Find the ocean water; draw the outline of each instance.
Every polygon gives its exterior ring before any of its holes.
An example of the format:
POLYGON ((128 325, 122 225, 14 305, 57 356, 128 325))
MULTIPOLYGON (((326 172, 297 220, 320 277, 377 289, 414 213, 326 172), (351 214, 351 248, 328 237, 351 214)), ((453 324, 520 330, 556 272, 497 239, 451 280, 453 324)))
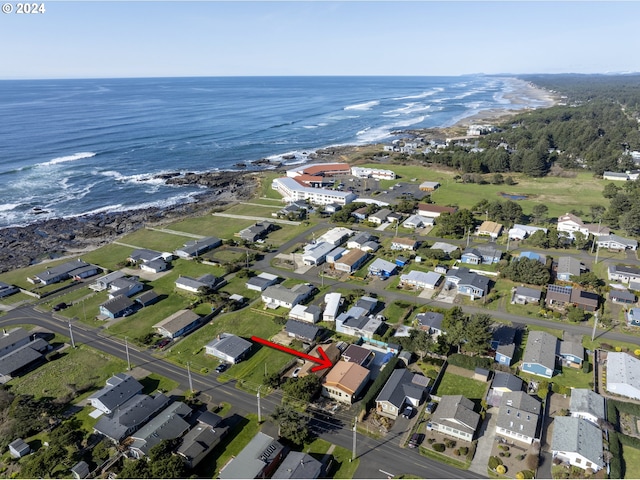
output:
POLYGON ((390 140, 392 130, 446 126, 486 109, 535 107, 544 106, 542 101, 525 97, 524 103, 512 104, 509 94, 519 89, 523 82, 511 78, 478 76, 458 77, 243 77, 0 81, 0 227, 30 223, 44 218, 73 216, 104 211, 114 211, 191 201, 200 190, 195 187, 167 186, 153 175, 170 172, 196 172, 239 169, 236 164, 266 158, 280 161, 282 155, 296 155, 289 163, 303 162, 310 151, 333 145, 370 143, 390 140), (35 215, 34 208, 48 212, 35 215))

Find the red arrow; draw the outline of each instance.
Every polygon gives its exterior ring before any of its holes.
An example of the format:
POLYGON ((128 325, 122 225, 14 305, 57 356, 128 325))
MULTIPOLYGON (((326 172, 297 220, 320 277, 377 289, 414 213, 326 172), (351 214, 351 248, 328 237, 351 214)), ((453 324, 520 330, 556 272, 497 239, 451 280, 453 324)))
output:
POLYGON ((319 364, 311 368, 312 373, 327 368, 331 368, 333 364, 321 347, 318 347, 318 352, 321 357, 315 357, 305 353, 280 345, 252 335, 251 340, 252 340, 261 344, 296 356, 319 364))

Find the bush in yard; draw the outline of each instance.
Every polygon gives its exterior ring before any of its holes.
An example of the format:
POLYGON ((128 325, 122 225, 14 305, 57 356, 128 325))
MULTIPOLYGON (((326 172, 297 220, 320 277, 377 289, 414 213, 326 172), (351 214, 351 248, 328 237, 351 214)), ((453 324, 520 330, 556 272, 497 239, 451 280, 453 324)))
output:
POLYGON ((450 439, 446 439, 445 438, 444 443, 447 448, 454 448, 456 445, 456 441, 450 439))
POLYGON ((435 440, 434 438, 430 438, 426 441, 430 444, 433 444, 435 440))
POLYGON ((460 450, 458 449, 454 449, 453 452, 454 455, 459 456, 460 456, 460 450))
POLYGON ((529 470, 531 470, 535 471, 538 467, 538 465, 539 459, 537 455, 529 454, 528 453, 526 460, 526 465, 529 470))
POLYGON ((499 465, 498 467, 497 465, 496 471, 498 474, 503 475, 506 473, 507 469, 504 465, 499 465))
POLYGON ((495 456, 491 456, 488 461, 488 465, 491 470, 496 470, 497 467, 503 464, 502 460, 499 457, 495 456))
POLYGON ((434 450, 437 452, 444 452, 446 448, 444 444, 442 443, 434 443, 432 446, 433 450, 434 450))
POLYGON ((469 448, 467 447, 460 447, 459 450, 460 454, 463 455, 467 455, 469 451, 469 448))
POLYGON ((525 459, 526 455, 525 454, 521 454, 516 457, 516 459, 519 461, 521 461, 525 459))

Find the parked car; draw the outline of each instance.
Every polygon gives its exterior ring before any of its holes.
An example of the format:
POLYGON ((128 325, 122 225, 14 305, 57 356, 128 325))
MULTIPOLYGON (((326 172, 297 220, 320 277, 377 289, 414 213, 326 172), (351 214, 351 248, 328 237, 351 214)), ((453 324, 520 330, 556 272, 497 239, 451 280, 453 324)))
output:
POLYGON ((411 437, 410 442, 409 440, 408 447, 411 448, 415 448, 421 444, 423 440, 424 436, 423 435, 418 433, 414 433, 411 437))
POLYGON ((218 365, 215 370, 217 373, 221 373, 225 371, 229 366, 230 365, 226 363, 222 363, 218 365))
POLYGON ((407 406, 404 410, 402 414, 402 417, 407 418, 411 418, 412 415, 414 410, 412 406, 407 406))
POLYGON ((159 348, 163 348, 168 345, 171 341, 171 339, 166 338, 161 340, 157 343, 157 347, 159 348))
POLYGON ((64 302, 62 302, 57 304, 53 307, 53 311, 59 311, 64 309, 68 307, 70 305, 68 305, 64 302))
POLYGON ((292 377, 296 378, 301 370, 301 367, 299 367, 295 369, 292 374, 292 377))
POLYGON ((429 414, 433 413, 435 411, 437 404, 438 403, 433 402, 429 402, 426 407, 426 412, 429 414))

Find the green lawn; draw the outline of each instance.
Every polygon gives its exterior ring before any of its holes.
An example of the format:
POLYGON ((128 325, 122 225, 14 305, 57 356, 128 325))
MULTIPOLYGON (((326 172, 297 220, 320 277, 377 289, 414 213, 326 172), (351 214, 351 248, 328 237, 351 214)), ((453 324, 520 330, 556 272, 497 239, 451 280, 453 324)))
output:
POLYGON ((132 253, 132 248, 126 246, 114 244, 109 244, 83 255, 83 259, 87 262, 98 265, 109 270, 114 271, 120 268, 121 264, 125 264, 127 257, 132 253))
POLYGON ((447 372, 446 371, 437 390, 436 394, 441 397, 445 395, 462 395, 471 400, 483 399, 487 388, 487 383, 447 372))
POLYGON ((248 359, 233 366, 223 374, 219 376, 221 381, 226 381, 232 379, 242 380, 237 385, 243 389, 253 392, 257 392, 259 385, 262 384, 265 371, 268 374, 280 371, 286 364, 292 360, 292 355, 270 348, 264 346, 260 346, 257 352, 253 353, 248 359))
POLYGON ((247 254, 223 248, 214 250, 210 256, 214 261, 221 263, 234 263, 242 261, 246 261, 247 254))
POLYGON ((560 385, 575 388, 584 388, 591 389, 593 381, 593 371, 584 374, 582 368, 577 369, 568 367, 562 367, 562 373, 553 377, 553 382, 560 385))
POLYGON ((231 294, 238 294, 243 296, 250 301, 254 300, 261 296, 260 292, 253 290, 247 289, 246 286, 247 278, 241 278, 234 276, 229 278, 227 284, 221 288, 221 291, 227 292, 231 294))
POLYGON ((71 393, 75 390, 86 391, 79 397, 75 397, 74 401, 84 398, 97 389, 104 387, 106 380, 115 374, 126 370, 126 362, 96 351, 84 345, 79 345, 76 349, 68 348, 63 352, 61 357, 45 364, 24 376, 11 380, 9 384, 13 393, 26 394, 31 394, 38 398, 46 396, 56 398, 61 398, 71 393), (53 382, 52 379, 59 379, 53 382))
POLYGON ((60 295, 54 295, 50 297, 47 297, 47 300, 44 304, 45 306, 52 307, 59 303, 64 302, 70 304, 90 295, 93 296, 96 292, 92 290, 87 287, 82 287, 67 293, 63 293, 60 295))
POLYGON ((279 229, 269 233, 265 241, 268 244, 278 246, 283 244, 309 229, 311 225, 312 225, 318 222, 314 220, 308 220, 298 225, 288 225, 282 224, 279 229))
POLYGON ((241 230, 254 224, 256 221, 250 220, 234 219, 210 215, 206 215, 201 217, 196 217, 187 219, 167 225, 166 228, 179 231, 208 236, 215 236, 219 238, 226 239, 233 238, 235 234, 241 230))
POLYGON ((28 290, 34 290, 35 285, 27 281, 27 278, 43 272, 48 268, 73 260, 73 258, 67 258, 65 259, 42 263, 19 269, 14 270, 0 274, 0 281, 18 286, 28 290))
POLYGON ((282 196, 276 191, 272 189, 272 181, 283 176, 281 172, 269 172, 265 171, 260 173, 259 177, 260 177, 261 188, 258 189, 259 197, 264 197, 277 200, 282 200, 282 196))
POLYGON ((91 297, 79 302, 74 305, 59 312, 62 315, 68 318, 76 318, 82 322, 92 326, 100 326, 105 323, 94 319, 99 315, 99 305, 108 300, 108 294, 107 290, 102 292, 97 292, 91 297))
POLYGON ((36 298, 30 295, 20 292, 4 297, 0 300, 0 304, 7 305, 7 306, 14 305, 21 302, 29 302, 36 301, 36 298))
POLYGON ((225 213, 237 215, 256 216, 268 218, 273 218, 271 214, 277 212, 282 209, 283 205, 278 205, 271 203, 271 204, 262 206, 242 204, 237 204, 225 210, 225 213))
POLYGON ((170 252, 184 245, 190 239, 183 236, 152 230, 148 230, 143 228, 134 232, 119 239, 120 242, 138 247, 156 250, 162 252, 168 251, 170 252))
POLYGON ((408 310, 412 309, 414 305, 407 302, 400 302, 400 305, 395 301, 388 304, 385 309, 383 313, 386 317, 388 319, 388 323, 393 324, 398 323, 402 317, 407 314, 408 310))
POLYGON ((352 452, 345 448, 339 446, 335 446, 332 455, 334 461, 330 478, 339 479, 352 479, 359 465, 360 459, 356 458, 353 462, 350 461, 352 457, 352 452))
POLYGON ((179 383, 157 374, 153 373, 140 380, 140 382, 143 386, 143 393, 149 395, 150 395, 159 390, 166 393, 178 387, 179 383))
POLYGON ((622 454, 624 459, 625 468, 624 477, 625 479, 638 478, 638 473, 640 470, 640 449, 634 448, 630 446, 622 444, 621 446, 622 450, 622 454))
POLYGON ((317 437, 314 441, 309 444, 305 445, 303 452, 307 453, 319 461, 322 461, 324 455, 330 447, 331 443, 317 437))

